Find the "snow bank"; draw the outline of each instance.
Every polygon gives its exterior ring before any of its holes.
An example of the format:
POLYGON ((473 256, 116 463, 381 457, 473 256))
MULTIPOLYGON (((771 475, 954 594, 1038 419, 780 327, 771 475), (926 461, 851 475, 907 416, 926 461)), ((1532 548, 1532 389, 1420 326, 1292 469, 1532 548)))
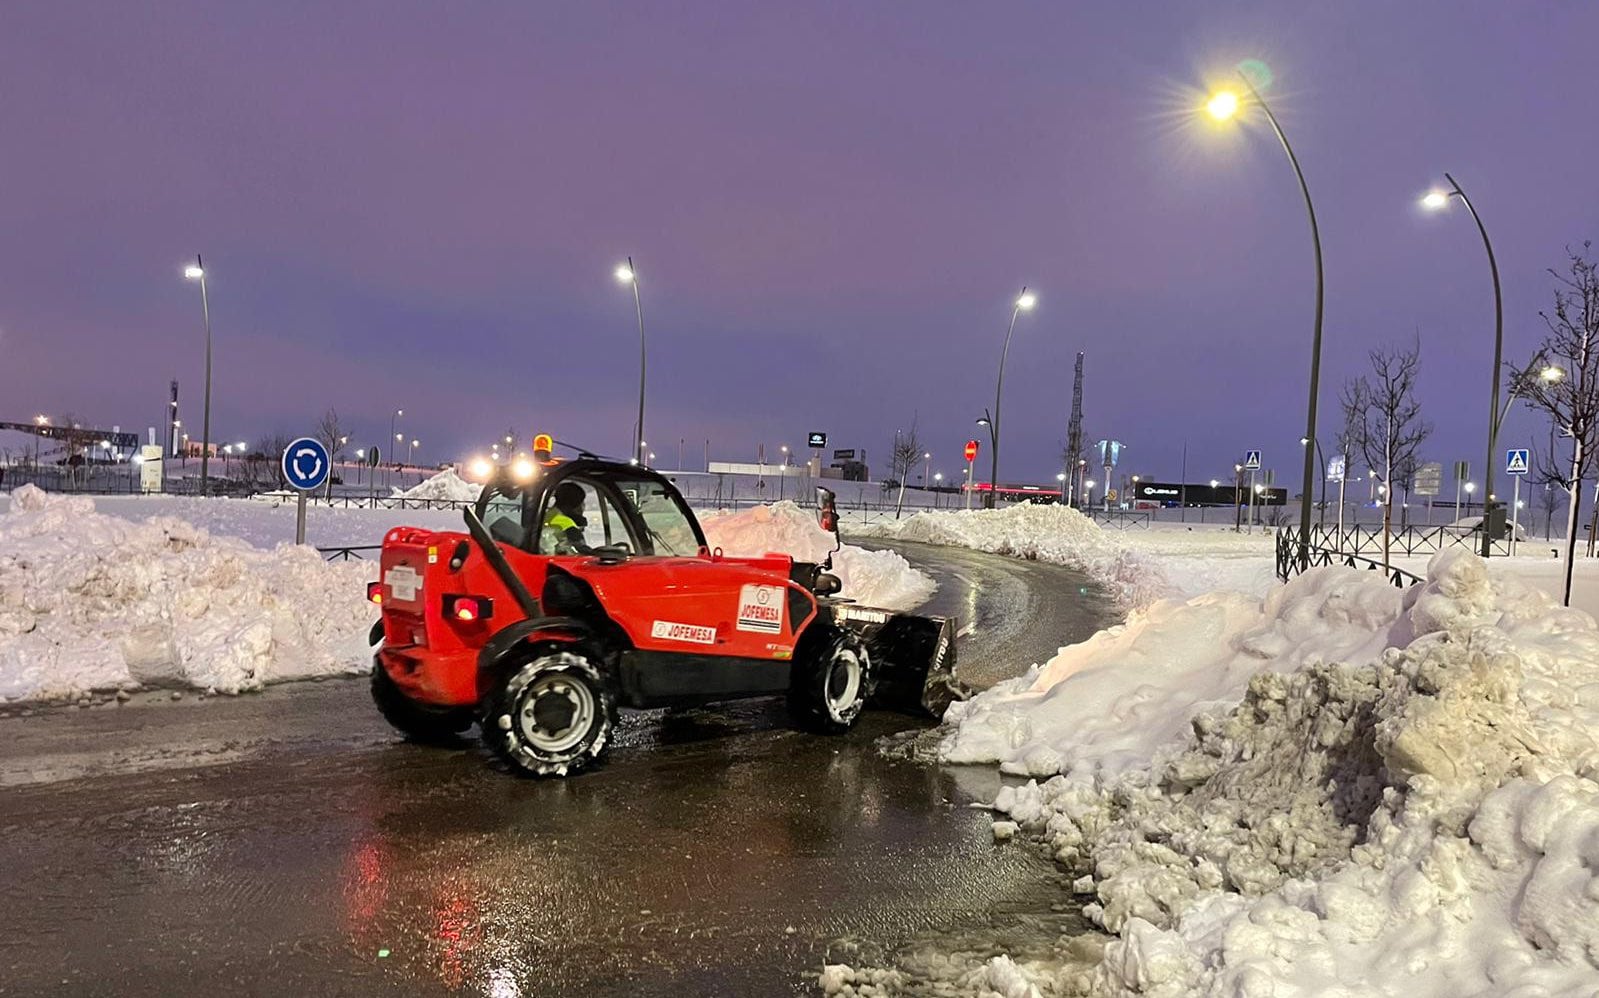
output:
MULTIPOLYGON (((949 759, 996 761, 1007 770, 1051 778, 1002 789, 994 805, 1077 872, 1087 915, 1112 934, 1091 991, 1104 995, 1346 996, 1592 995, 1599 991, 1599 631, 1589 614, 1566 609, 1516 580, 1490 576, 1478 557, 1457 549, 1434 557, 1425 584, 1400 594, 1369 574, 1334 568, 1310 572, 1260 601, 1224 594, 1159 605, 1057 657, 1035 674, 953 707, 941 752, 949 759)), ((1018 962, 1019 994, 1060 993, 1060 967, 1018 962)), ((834 990, 872 994, 872 975, 851 971, 834 990)))
POLYGON ((1125 606, 1146 606, 1177 591, 1158 565, 1109 535, 1076 509, 1053 505, 1020 504, 1000 510, 925 511, 900 521, 880 521, 851 531, 863 535, 956 546, 1067 565, 1095 576, 1125 606))
MULTIPOLYGON (((742 510, 700 514, 702 527, 712 548, 720 547, 727 555, 749 557, 781 552, 801 561, 821 562, 834 550, 834 536, 818 527, 814 514, 789 501, 742 510)), ((871 606, 893 609, 909 609, 928 599, 936 586, 931 578, 910 565, 903 556, 891 551, 870 551, 847 544, 833 554, 834 571, 844 585, 840 594, 871 606)))
POLYGON ((467 502, 475 502, 482 489, 481 483, 470 482, 460 477, 453 468, 444 470, 406 490, 394 489, 393 496, 401 498, 431 500, 447 500, 467 502))
POLYGON ((363 597, 370 565, 323 562, 313 549, 285 545, 266 552, 238 540, 219 538, 180 519, 157 517, 141 523, 96 513, 91 499, 49 496, 30 485, 15 491, 8 512, 0 517, 0 699, 42 698, 137 684, 168 684, 236 692, 276 681, 360 670, 367 665, 366 633, 376 616, 363 597))

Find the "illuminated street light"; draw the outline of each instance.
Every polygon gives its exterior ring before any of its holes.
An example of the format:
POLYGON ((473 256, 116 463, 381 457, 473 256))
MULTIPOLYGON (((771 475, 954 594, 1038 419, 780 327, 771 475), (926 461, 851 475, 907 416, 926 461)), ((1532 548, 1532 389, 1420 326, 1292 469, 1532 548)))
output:
POLYGON ((1503 306, 1499 275, 1494 251, 1485 226, 1474 205, 1455 179, 1450 174, 1444 173, 1449 189, 1435 189, 1422 198, 1422 205, 1434 211, 1443 209, 1452 198, 1458 198, 1466 207, 1477 227, 1485 249, 1490 270, 1494 295, 1495 319, 1493 360, 1490 372, 1490 403, 1485 470, 1485 493, 1488 497, 1484 510, 1484 525, 1479 553, 1485 558, 1490 557, 1492 535, 1490 528, 1492 517, 1494 467, 1497 449, 1497 435, 1501 418, 1499 400, 1499 376, 1502 365, 1503 337, 1503 306))
POLYGON ((1036 295, 1030 293, 1025 285, 1014 303, 1003 345, 996 388, 996 398, 994 408, 991 414, 985 411, 985 418, 978 423, 989 426, 991 439, 991 488, 984 496, 986 508, 994 508, 997 494, 1000 433, 1000 416, 1004 371, 1010 343, 1017 316, 1023 311, 1030 311, 1036 306, 1036 295))
POLYGON ((1208 113, 1218 121, 1227 120, 1235 116, 1240 108, 1240 102, 1236 93, 1224 90, 1216 93, 1210 97, 1205 106, 1208 113))
MULTIPOLYGON (((1313 248, 1316 279, 1312 344, 1305 439, 1315 439, 1322 345, 1324 286, 1322 254, 1318 224, 1306 181, 1294 151, 1270 107, 1241 68, 1239 75, 1250 99, 1264 114, 1283 149, 1296 176, 1308 217, 1313 248)), ((1316 455, 1308 445, 1304 450, 1297 560, 1301 570, 1309 566, 1309 540, 1316 455)), ((1242 95, 1230 89, 1213 93, 1204 108, 1214 120, 1223 121, 1234 119, 1242 108, 1242 95)))
POLYGON ((205 372, 202 429, 201 472, 200 495, 207 494, 208 478, 209 442, 212 372, 212 337, 209 315, 207 281, 201 258, 197 253, 196 263, 185 268, 184 275, 186 279, 198 281, 201 290, 203 315, 205 327, 205 372))
POLYGON ((1551 383, 1559 382, 1564 379, 1566 373, 1563 368, 1555 365, 1550 365, 1543 368, 1540 372, 1540 379, 1546 382, 1551 383))
POLYGON ((1219 480, 1211 479, 1209 482, 1209 486, 1213 489, 1217 488, 1219 484, 1219 480))
POLYGON ((618 281, 631 287, 635 301, 640 344, 640 371, 638 413, 633 435, 633 439, 638 442, 635 451, 635 460, 642 464, 646 452, 645 445, 642 439, 644 431, 645 394, 647 361, 645 332, 638 278, 636 270, 630 255, 624 265, 620 265, 616 268, 615 275, 618 281))

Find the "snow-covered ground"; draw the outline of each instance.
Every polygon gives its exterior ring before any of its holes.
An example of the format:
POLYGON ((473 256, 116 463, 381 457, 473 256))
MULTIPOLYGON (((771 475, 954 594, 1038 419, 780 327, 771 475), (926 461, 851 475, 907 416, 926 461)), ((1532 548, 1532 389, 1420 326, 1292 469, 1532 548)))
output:
MULTIPOLYGON (((1133 608, 1127 622, 1063 651, 1039 669, 950 709, 935 754, 944 761, 988 764, 1031 779, 1004 788, 994 802, 996 840, 1019 833, 1040 840, 1077 875, 1077 901, 1108 937, 1062 941, 1058 959, 953 966, 936 993, 1033 995, 1599 995, 1599 630, 1588 612, 1561 608, 1515 564, 1490 566, 1462 549, 1431 559, 1426 585, 1400 592, 1375 573, 1320 568, 1284 586, 1270 584, 1270 540, 1202 538, 1171 530, 1097 537, 1067 515, 1004 511, 894 527, 896 533, 1066 562, 1096 573, 1133 608), (1128 566, 1146 568, 1152 584, 1128 585, 1128 566), (1245 590, 1190 593, 1232 580, 1245 590), (1147 598, 1163 582, 1172 599, 1147 598)), ((898 970, 831 967, 821 977, 828 994, 898 994, 905 983, 898 970)))
POLYGON ((1244 535, 1216 526, 1170 524, 1124 532, 1104 529, 1073 508, 1025 504, 994 510, 923 512, 898 520, 882 519, 847 527, 847 535, 891 538, 957 546, 1068 565, 1096 577, 1125 607, 1141 607, 1163 598, 1229 588, 1262 595, 1274 582, 1272 538, 1262 534, 1244 535))
POLYGON ((52 697, 145 684, 178 685, 235 693, 271 682, 363 669, 367 658, 365 635, 376 615, 362 597, 371 564, 325 562, 314 550, 287 545, 264 549, 166 514, 138 521, 96 512, 94 499, 49 496, 28 485, 16 492, 0 522, 0 700, 52 697))
MULTIPOLYGON (((310 547, 293 546, 295 503, 288 501, 169 497, 76 497, 47 495, 29 486, 0 499, 0 700, 55 698, 141 685, 183 686, 232 693, 279 681, 366 670, 369 662, 366 635, 376 615, 363 594, 376 562, 326 562, 310 547)), ((799 559, 821 561, 833 545, 807 512, 790 503, 707 518, 708 541, 732 556, 786 552, 799 559)), ((910 608, 931 594, 933 581, 896 554, 846 546, 833 557, 846 594, 874 607, 910 608)), ((442 530, 462 529, 459 511, 312 508, 307 515, 310 546, 376 545, 389 528, 402 523, 442 530)))

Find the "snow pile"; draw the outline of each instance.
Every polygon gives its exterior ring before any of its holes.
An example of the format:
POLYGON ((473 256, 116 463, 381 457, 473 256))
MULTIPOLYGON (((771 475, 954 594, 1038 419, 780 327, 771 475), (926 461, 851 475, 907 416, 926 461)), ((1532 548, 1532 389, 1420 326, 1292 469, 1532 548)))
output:
POLYGON ((870 551, 849 544, 834 553, 835 537, 819 527, 813 514, 790 500, 743 510, 703 514, 700 520, 710 546, 734 557, 754 557, 769 553, 786 554, 799 561, 822 562, 832 553, 834 572, 844 585, 840 594, 871 606, 893 609, 909 609, 928 599, 936 586, 930 577, 911 566, 902 555, 889 551, 870 551))
POLYGON ((1156 564, 1105 533, 1097 524, 1070 506, 1024 504, 992 510, 926 511, 899 521, 884 521, 853 529, 863 535, 956 546, 1071 566, 1096 577, 1126 606, 1146 606, 1177 591, 1156 564))
POLYGON ((476 502, 482 488, 481 483, 470 482, 460 477, 454 469, 450 468, 440 472, 407 490, 394 489, 393 496, 399 498, 426 500, 446 500, 466 502, 476 502))
MULTIPOLYGON (((1015 772, 1062 774, 1002 791, 994 804, 1082 875, 1074 889, 1093 898, 1083 911, 1115 937, 1107 946, 1092 991, 1109 995, 1593 995, 1599 987, 1599 632, 1593 619, 1511 579, 1492 578, 1476 556, 1458 549, 1433 558, 1427 583, 1399 595, 1369 574, 1334 568, 1310 572, 1253 606, 1231 595, 1158 606, 1060 656, 1036 674, 953 707, 944 750, 950 758, 990 759, 1015 772)), ((1058 967, 1018 964, 1024 994, 1059 993, 1058 967)), ((861 971, 837 990, 869 995, 872 977, 861 971)))
POLYGON ((326 564, 313 549, 286 545, 267 552, 237 540, 218 538, 180 519, 159 517, 140 523, 96 513, 90 498, 49 496, 30 485, 15 491, 8 512, 0 516, 0 700, 48 697, 139 684, 186 685, 232 693, 277 681, 359 670, 367 664, 366 634, 376 615, 362 597, 371 566, 352 563, 326 564))

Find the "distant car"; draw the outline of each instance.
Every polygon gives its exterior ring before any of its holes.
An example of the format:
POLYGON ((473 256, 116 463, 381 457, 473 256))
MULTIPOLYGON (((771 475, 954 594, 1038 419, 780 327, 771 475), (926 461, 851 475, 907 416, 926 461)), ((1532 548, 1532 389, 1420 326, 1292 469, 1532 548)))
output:
MULTIPOLYGON (((1483 517, 1479 515, 1460 518, 1449 525, 1445 528, 1461 534, 1477 534, 1481 532, 1482 528, 1483 517)), ((1506 526, 1514 531, 1515 540, 1524 543, 1527 539, 1527 534, 1523 526, 1517 522, 1512 521, 1506 526)))

